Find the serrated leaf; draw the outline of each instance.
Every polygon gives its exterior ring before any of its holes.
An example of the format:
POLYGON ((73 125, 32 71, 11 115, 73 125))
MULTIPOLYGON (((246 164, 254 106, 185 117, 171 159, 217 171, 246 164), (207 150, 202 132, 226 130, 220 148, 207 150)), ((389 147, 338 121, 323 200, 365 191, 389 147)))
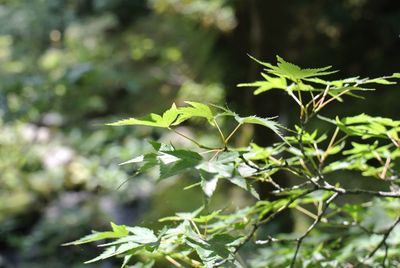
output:
POLYGON ((203 157, 199 154, 198 153, 193 151, 183 150, 177 149, 179 150, 175 150, 169 151, 171 150, 165 151, 161 151, 166 154, 171 155, 179 159, 183 159, 188 161, 197 162, 203 159, 203 157))
POLYGON ((107 248, 98 256, 88 261, 84 262, 86 264, 91 263, 108 258, 114 256, 117 248, 116 246, 112 246, 112 247, 107 248))
POLYGON ((136 226, 134 227, 127 227, 127 229, 130 233, 134 234, 129 237, 133 240, 130 240, 141 244, 148 244, 157 242, 158 238, 155 235, 153 230, 144 227, 136 226))
POLYGON ((112 228, 112 229, 115 234, 123 236, 128 234, 128 231, 126 226, 124 225, 118 225, 112 222, 110 223, 112 228))
POLYGON ((172 146, 173 145, 161 143, 154 141, 148 141, 151 145, 155 151, 172 151, 176 149, 172 146))
POLYGON ((267 72, 271 73, 280 77, 285 77, 295 82, 299 81, 301 79, 313 77, 326 75, 331 74, 338 71, 326 71, 332 68, 330 66, 319 68, 310 68, 302 69, 298 66, 292 63, 286 61, 278 55, 276 60, 278 61, 277 66, 271 66, 267 68, 267 72))
POLYGON ((203 171, 204 172, 200 172, 201 182, 201 187, 205 195, 209 198, 211 198, 213 194, 216 189, 218 181, 218 177, 213 174, 207 173, 203 171))
POLYGON ((172 176, 177 175, 181 173, 187 169, 192 168, 196 166, 196 163, 193 163, 182 160, 180 160, 170 164, 165 164, 161 163, 160 166, 160 178, 158 179, 165 179, 172 176))
POLYGON ((196 167, 201 161, 202 157, 197 153, 192 151, 180 150, 175 150, 173 151, 164 151, 160 157, 159 155, 160 161, 160 179, 164 179, 181 173, 187 169, 196 167))
POLYGON ((122 268, 126 267, 128 263, 132 257, 134 255, 130 254, 132 255, 126 255, 124 258, 124 260, 121 266, 121 268, 122 268))
POLYGON ((365 114, 361 114, 356 116, 341 118, 343 119, 336 118, 336 125, 344 132, 349 135, 354 136, 359 136, 365 139, 375 137, 387 138, 388 133, 398 132, 400 125, 400 121, 395 121, 389 118, 377 117, 373 117, 365 114))
POLYGON ((192 220, 198 216, 204 209, 204 206, 201 206, 201 207, 192 212, 179 212, 175 214, 181 219, 179 220, 182 220, 187 221, 192 220))
POLYGON ((396 82, 390 81, 386 79, 382 78, 376 78, 368 80, 365 83, 365 84, 370 83, 382 84, 385 85, 396 84, 396 82))
POLYGON ((198 170, 207 172, 208 173, 216 174, 218 178, 223 178, 230 177, 234 171, 234 167, 233 163, 230 162, 224 163, 217 161, 207 161, 200 164, 196 167, 198 170))
POLYGON ((214 120, 214 116, 210 108, 206 105, 202 103, 186 101, 185 103, 189 104, 192 107, 182 107, 178 109, 179 116, 175 123, 172 125, 177 125, 185 121, 194 117, 198 117, 207 119, 208 122, 212 125, 214 125, 213 120, 214 120))
POLYGON ((189 236, 186 243, 195 250, 204 264, 206 268, 211 268, 216 267, 216 264, 222 260, 228 260, 224 267, 230 263, 234 261, 234 246, 236 241, 235 238, 227 234, 214 235, 211 239, 204 242, 202 240, 200 243, 199 239, 195 239, 196 237, 189 236))
POLYGON ((129 242, 118 246, 113 246, 106 248, 106 249, 103 253, 98 256, 97 257, 85 262, 85 264, 92 263, 97 261, 102 260, 118 255, 136 248, 141 247, 141 245, 133 242, 129 242))
POLYGON ((136 125, 147 126, 164 128, 168 128, 175 120, 178 116, 178 110, 175 105, 174 103, 171 108, 164 112, 162 116, 152 113, 143 117, 139 118, 131 118, 123 120, 118 121, 113 123, 106 124, 106 125, 115 126, 121 126, 136 125))
POLYGON ((157 241, 157 236, 154 240, 154 232, 152 235, 146 238, 147 237, 139 237, 135 235, 131 235, 123 237, 111 242, 99 245, 99 247, 105 247, 117 245, 126 243, 131 242, 137 243, 138 245, 145 244, 156 243, 157 241))
POLYGON ((283 77, 272 77, 266 74, 262 73, 262 75, 265 79, 267 81, 259 81, 252 83, 246 83, 238 84, 238 87, 256 87, 258 88, 254 91, 254 95, 257 95, 266 91, 273 89, 284 89, 284 91, 287 87, 286 79, 283 77))
POLYGON ((173 104, 170 109, 169 109, 163 113, 162 117, 164 124, 168 126, 169 127, 176 119, 178 115, 178 110, 174 102, 173 104))
POLYGON ((249 165, 241 163, 237 168, 237 169, 239 173, 242 177, 249 177, 255 175, 257 173, 257 169, 254 168, 249 166, 249 165))
POLYGON ((120 165, 124 165, 134 163, 139 163, 144 161, 144 155, 139 155, 141 156, 138 156, 132 159, 119 164, 120 165))
POLYGON ((243 124, 254 124, 261 125, 270 129, 276 134, 284 141, 287 142, 281 133, 279 129, 281 126, 276 122, 271 119, 273 119, 277 117, 269 118, 261 118, 256 116, 240 117, 236 115, 235 118, 238 123, 243 124))
POLYGON ((161 127, 165 128, 166 127, 161 116, 157 114, 152 113, 150 114, 140 118, 132 118, 121 120, 113 123, 109 123, 105 125, 116 126, 120 126, 137 125, 148 126, 157 127, 161 127))
POLYGON ((95 233, 88 235, 87 235, 83 237, 78 240, 72 241, 73 242, 64 243, 63 246, 76 245, 78 245, 92 242, 106 239, 111 238, 117 238, 121 237, 120 235, 116 234, 113 232, 95 232, 95 233))
POLYGON ((254 187, 249 183, 249 181, 241 177, 237 176, 230 178, 228 178, 229 181, 243 189, 247 191, 257 199, 259 200, 260 199, 259 195, 256 191, 254 187))
POLYGON ((265 62, 262 61, 257 59, 254 57, 248 54, 249 57, 256 62, 268 68, 273 68, 274 66, 272 64, 265 62))
POLYGON ((78 245, 92 242, 111 238, 120 238, 125 236, 128 235, 128 231, 124 225, 117 225, 113 223, 111 223, 112 229, 113 231, 100 232, 96 232, 92 234, 85 236, 82 238, 78 240, 63 244, 63 246, 74 245, 78 245))

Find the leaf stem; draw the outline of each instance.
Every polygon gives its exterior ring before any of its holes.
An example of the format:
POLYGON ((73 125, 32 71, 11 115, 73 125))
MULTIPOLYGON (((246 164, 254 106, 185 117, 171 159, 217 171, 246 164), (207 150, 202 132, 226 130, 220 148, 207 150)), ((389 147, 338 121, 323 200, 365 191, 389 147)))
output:
POLYGON ((240 127, 242 125, 240 122, 235 128, 228 136, 225 141, 225 144, 227 144, 230 139, 236 132, 240 127))
POLYGON ((165 255, 166 260, 168 261, 176 267, 182 267, 182 265, 174 259, 171 257, 167 255, 166 257, 165 255))
POLYGON ((200 148, 208 150, 215 150, 218 148, 214 148, 206 146, 205 146, 199 143, 195 140, 176 130, 172 128, 167 128, 172 131, 178 135, 190 141, 200 148))
POLYGON ((217 128, 222 140, 225 145, 226 143, 226 141, 224 135, 221 130, 216 120, 215 119, 214 117, 213 121, 215 124, 217 128))

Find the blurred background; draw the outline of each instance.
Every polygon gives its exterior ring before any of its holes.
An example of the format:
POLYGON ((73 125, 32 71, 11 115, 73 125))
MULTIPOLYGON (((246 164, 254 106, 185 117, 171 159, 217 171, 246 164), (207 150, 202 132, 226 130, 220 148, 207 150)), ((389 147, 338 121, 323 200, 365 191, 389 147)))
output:
MULTIPOLYGON (((157 184, 153 173, 133 177, 134 167, 122 167, 117 164, 150 150, 147 140, 173 141, 176 146, 188 146, 185 142, 170 133, 148 128, 106 127, 104 123, 128 117, 163 111, 174 102, 182 105, 185 99, 225 105, 244 115, 279 116, 283 123, 291 122, 297 111, 296 105, 278 91, 255 97, 250 89, 236 88, 237 83, 259 80, 260 67, 248 58, 249 54, 264 61, 275 62, 275 54, 304 67, 319 67, 331 65, 340 70, 336 77, 368 76, 373 77, 400 71, 400 2, 392 0, 304 0, 298 1, 236 0, 0 0, 0 267, 83 267, 82 262, 96 255, 98 249, 87 247, 60 247, 64 243, 78 238, 94 230, 106 230, 110 221, 120 224, 158 226, 157 218, 199 207, 203 197, 198 189, 182 191, 183 187, 192 183, 195 178, 173 178, 157 184)), ((364 112, 374 115, 391 116, 399 120, 400 91, 389 88, 368 93, 367 100, 350 99, 343 105, 337 104, 326 112, 326 116, 352 114, 364 112)), ((237 145, 245 145, 252 140, 262 145, 271 144, 275 138, 258 129, 244 128, 235 141, 237 145)), ((214 204, 232 202, 232 206, 244 206, 251 200, 234 187, 216 194, 214 204)), ((205 127, 183 126, 181 131, 207 142, 214 138, 205 127)), ((89 267, 118 267, 116 263, 104 262, 89 267)))

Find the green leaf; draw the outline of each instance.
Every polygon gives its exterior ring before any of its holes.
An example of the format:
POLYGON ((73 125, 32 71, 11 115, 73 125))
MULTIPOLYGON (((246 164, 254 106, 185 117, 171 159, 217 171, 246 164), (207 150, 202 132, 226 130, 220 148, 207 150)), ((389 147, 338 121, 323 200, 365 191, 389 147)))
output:
POLYGON ((126 267, 133 255, 132 254, 130 255, 126 255, 124 258, 124 260, 121 266, 121 268, 122 268, 126 267))
POLYGON ((201 187, 205 195, 209 198, 211 198, 213 194, 216 189, 218 181, 218 176, 215 176, 215 174, 204 172, 206 171, 202 171, 200 172, 201 182, 201 187))
POLYGON ((204 206, 201 206, 201 207, 192 212, 179 212, 175 214, 182 220, 192 220, 198 216, 204 209, 204 206))
POLYGON ((374 78, 376 79, 371 79, 366 81, 365 84, 372 83, 381 84, 385 85, 396 84, 396 82, 390 81, 386 79, 382 78, 374 78))
POLYGON ((127 235, 121 238, 109 243, 106 243, 99 246, 108 246, 121 244, 131 242, 135 242, 135 243, 144 245, 147 244, 153 244, 157 242, 158 242, 158 238, 155 236, 154 231, 151 230, 147 228, 136 226, 134 227, 127 227, 128 231, 132 234, 131 235, 127 235))
POLYGON ((161 116, 153 113, 150 114, 141 118, 132 118, 121 120, 113 123, 109 123, 105 125, 115 126, 119 126, 136 125, 148 126, 157 127, 165 127, 165 125, 161 116))
POLYGON ((125 225, 117 225, 113 223, 111 223, 111 224, 113 231, 101 232, 96 232, 92 234, 85 236, 82 238, 78 240, 63 244, 63 246, 74 245, 78 245, 92 242, 111 238, 120 238, 125 236, 129 233, 125 225))
POLYGON ((161 116, 157 114, 152 113, 148 115, 141 118, 131 118, 123 120, 118 121, 113 123, 106 124, 106 125, 115 126, 139 125, 143 126, 147 126, 164 128, 168 128, 175 120, 178 116, 178 110, 175 105, 174 103, 171 108, 163 113, 163 115, 161 116))
POLYGON ((285 90, 287 87, 286 79, 283 77, 272 77, 266 74, 262 73, 263 78, 264 77, 266 81, 259 81, 252 83, 246 83, 238 84, 238 87, 256 87, 258 88, 254 91, 254 95, 257 95, 266 91, 268 91, 272 89, 281 89, 285 90))
POLYGON ((163 144, 155 142, 151 142, 153 148, 158 151, 155 153, 150 153, 136 157, 121 164, 138 163, 142 165, 139 170, 139 172, 144 172, 156 166, 160 166, 160 179, 164 179, 178 174, 183 172, 187 169, 191 168, 195 168, 201 161, 203 159, 201 155, 193 151, 183 150, 176 150, 170 145, 163 144))
POLYGON ((91 263, 118 255, 129 251, 136 248, 141 247, 141 245, 133 242, 127 242, 129 243, 125 243, 119 246, 113 246, 106 248, 106 249, 103 253, 98 256, 97 257, 85 262, 85 264, 91 263))
POLYGON ((170 109, 169 109, 163 113, 162 118, 165 125, 169 127, 176 119, 178 115, 178 110, 175 104, 176 103, 173 103, 170 109))
POLYGON ((161 143, 154 141, 147 141, 150 143, 154 150, 158 152, 159 151, 172 151, 176 149, 172 146, 173 145, 161 143))
POLYGON ((206 105, 202 103, 186 101, 185 103, 189 104, 192 107, 183 107, 178 109, 179 117, 177 120, 173 125, 177 125, 185 121, 194 117, 198 117, 207 119, 210 124, 213 125, 214 116, 210 108, 206 105))
MULTIPOLYGON (((195 233, 195 235, 190 235, 186 241, 187 244, 195 250, 204 264, 206 268, 211 268, 215 267, 219 262, 223 260, 227 260, 227 263, 223 266, 225 267, 234 261, 234 245, 236 245, 238 240, 231 236, 227 234, 222 234, 213 236, 212 238, 206 241, 202 241, 197 238, 195 233)), ((240 267, 239 265, 235 267, 240 267)))
POLYGON ((123 236, 128 234, 128 231, 126 226, 124 225, 117 225, 112 222, 110 223, 112 228, 112 229, 115 234, 123 236))
POLYGON ((330 66, 319 68, 312 68, 302 69, 298 66, 292 63, 287 62, 282 57, 277 56, 277 62, 278 60, 277 66, 267 66, 267 72, 268 72, 280 77, 285 77, 295 82, 301 79, 313 77, 326 75, 331 74, 338 71, 326 71, 332 68, 330 66))
POLYGON ((192 151, 180 150, 175 150, 173 151, 168 151, 160 152, 161 155, 159 156, 160 162, 160 179, 164 179, 181 173, 187 169, 196 167, 200 163, 202 159, 201 155, 197 153, 192 151))
POLYGON ((236 177, 228 178, 229 181, 243 189, 247 191, 257 199, 259 200, 260 199, 259 195, 256 191, 254 187, 249 183, 249 181, 241 177, 235 176, 236 177))
POLYGON ((269 118, 262 118, 255 116, 241 117, 237 115, 236 114, 235 118, 238 123, 243 124, 254 124, 261 125, 270 129, 276 134, 284 141, 287 143, 287 142, 281 133, 279 129, 280 127, 281 129, 281 125, 274 121, 271 120, 277 117, 269 118))
POLYGON ((388 138, 388 133, 393 134, 400 131, 400 121, 395 121, 389 118, 377 117, 373 117, 365 114, 361 114, 356 116, 341 118, 343 119, 336 118, 336 125, 344 132, 349 135, 354 136, 359 136, 365 139, 373 137, 388 138))

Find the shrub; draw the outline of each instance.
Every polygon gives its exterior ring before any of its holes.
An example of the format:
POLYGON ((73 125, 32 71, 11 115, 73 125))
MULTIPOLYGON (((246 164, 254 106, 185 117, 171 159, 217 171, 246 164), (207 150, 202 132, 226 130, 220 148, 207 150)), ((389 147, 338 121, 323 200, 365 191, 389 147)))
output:
POLYGON ((101 246, 106 250, 88 263, 112 257, 123 257, 122 268, 131 263, 136 263, 134 267, 151 267, 160 261, 166 260, 176 267, 298 267, 352 267, 358 265, 374 267, 400 265, 400 213, 399 163, 400 149, 400 121, 362 113, 354 116, 344 117, 339 115, 332 119, 321 116, 320 111, 336 101, 342 101, 346 96, 359 97, 365 91, 373 90, 370 86, 395 84, 394 80, 400 78, 400 73, 372 79, 355 77, 338 80, 325 80, 326 76, 333 74, 331 67, 303 69, 277 56, 277 66, 254 59, 265 68, 262 74, 263 80, 238 86, 255 88, 254 95, 265 93, 273 89, 283 90, 299 107, 298 123, 284 127, 273 117, 241 116, 226 107, 187 101, 186 106, 178 107, 174 104, 162 114, 153 114, 140 118, 131 118, 110 124, 114 126, 140 125, 166 129, 190 141, 195 148, 177 148, 172 144, 163 144, 152 140, 153 151, 123 163, 138 165, 137 173, 143 173, 155 167, 159 167, 159 181, 190 171, 198 181, 189 187, 200 187, 206 197, 199 209, 160 219, 166 225, 160 230, 154 230, 141 226, 132 227, 111 223, 112 231, 94 233, 66 245, 77 245, 107 239, 101 246), (243 189, 254 197, 252 205, 230 211, 226 209, 213 209, 208 205, 216 188, 223 181, 227 181, 243 189), (232 143, 233 138, 244 124, 261 125, 279 137, 279 141, 268 147, 263 147, 251 142, 247 147, 235 147, 232 143), (205 145, 195 138, 180 132, 176 127, 189 120, 201 118, 220 135, 219 146, 205 145), (310 219, 305 227, 299 224, 292 233, 273 232, 269 227, 282 212, 289 211, 297 217, 301 213, 310 219), (256 184, 268 184, 272 186, 270 200, 260 200, 256 184), (236 127, 226 135, 220 125, 228 121, 236 121, 236 127), (290 185, 285 187, 279 179, 284 175, 290 177, 290 185), (319 130, 316 124, 322 129, 324 124, 329 126, 326 131, 319 130))

